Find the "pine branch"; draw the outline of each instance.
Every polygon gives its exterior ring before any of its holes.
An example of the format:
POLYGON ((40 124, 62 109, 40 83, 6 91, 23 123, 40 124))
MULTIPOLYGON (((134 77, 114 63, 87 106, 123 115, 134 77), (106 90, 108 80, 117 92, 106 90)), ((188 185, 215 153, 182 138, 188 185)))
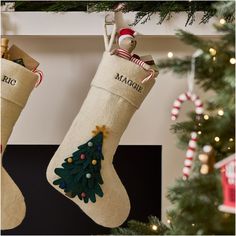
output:
POLYGON ((127 228, 121 228, 123 227, 116 228, 111 231, 112 234, 119 235, 162 235, 166 233, 169 230, 167 226, 158 220, 158 218, 154 216, 149 216, 148 221, 150 222, 146 223, 141 222, 134 220, 128 221, 127 226, 127 228))
MULTIPOLYGON (((191 1, 193 2, 179 1, 126 1, 125 4, 124 12, 137 11, 134 21, 132 25, 135 25, 139 23, 143 24, 150 20, 150 17, 157 13, 157 24, 161 24, 162 22, 171 18, 173 13, 187 12, 187 16, 186 25, 191 25, 195 20, 195 13, 199 11, 203 11, 205 13, 199 23, 207 23, 211 17, 216 15, 215 5, 218 1, 191 1)), ((58 12, 63 11, 87 11, 89 8, 89 12, 113 11, 119 2, 115 1, 50 1, 15 1, 15 11, 54 11, 58 12)), ((222 12, 227 22, 232 22, 234 19, 234 11, 231 10, 234 9, 230 4, 229 7, 230 11, 222 12)), ((6 0, 1 3, 7 2, 6 0)))

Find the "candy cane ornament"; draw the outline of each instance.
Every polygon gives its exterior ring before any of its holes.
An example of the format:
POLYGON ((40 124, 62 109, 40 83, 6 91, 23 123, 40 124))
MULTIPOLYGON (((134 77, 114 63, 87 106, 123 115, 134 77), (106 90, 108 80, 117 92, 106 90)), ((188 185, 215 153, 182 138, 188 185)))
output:
POLYGON ((186 179, 189 177, 191 169, 194 156, 196 152, 197 142, 197 134, 196 132, 192 132, 191 134, 191 138, 188 144, 188 148, 186 153, 186 157, 184 163, 183 174, 183 178, 186 179))
MULTIPOLYGON (((172 120, 176 120, 178 117, 181 107, 182 104, 186 101, 191 101, 194 103, 195 107, 195 111, 197 115, 202 115, 204 111, 203 106, 203 104, 198 95, 188 92, 182 94, 174 101, 171 113, 171 118, 172 120)), ((188 179, 191 170, 192 164, 193 159, 196 151, 197 141, 197 134, 196 132, 192 132, 191 134, 191 138, 189 142, 188 147, 186 154, 186 157, 184 163, 183 173, 183 177, 184 179, 188 179)))
MULTIPOLYGON (((202 50, 198 50, 192 55, 191 64, 191 69, 187 79, 188 87, 188 92, 187 92, 180 94, 178 98, 174 101, 173 106, 171 112, 171 118, 173 121, 177 119, 181 108, 181 105, 186 101, 191 101, 193 102, 195 107, 195 111, 197 115, 202 115, 204 111, 203 106, 203 104, 199 97, 192 92, 194 88, 195 68, 195 62, 196 58, 202 55, 203 51, 202 50)), ((191 132, 191 137, 188 144, 188 148, 186 153, 186 157, 184 163, 183 173, 183 177, 184 179, 188 179, 191 169, 194 156, 196 151, 197 143, 197 133, 195 132, 191 132)))
POLYGON ((31 71, 38 75, 38 81, 35 86, 36 87, 38 87, 41 83, 43 79, 43 75, 44 76, 42 71, 40 70, 34 69, 36 70, 31 71))
POLYGON ((171 118, 173 121, 177 119, 178 117, 181 106, 185 101, 189 101, 188 100, 193 102, 195 106, 195 111, 197 115, 202 115, 204 111, 203 108, 203 104, 199 97, 199 96, 196 95, 189 92, 187 92, 182 94, 174 101, 171 113, 171 118))

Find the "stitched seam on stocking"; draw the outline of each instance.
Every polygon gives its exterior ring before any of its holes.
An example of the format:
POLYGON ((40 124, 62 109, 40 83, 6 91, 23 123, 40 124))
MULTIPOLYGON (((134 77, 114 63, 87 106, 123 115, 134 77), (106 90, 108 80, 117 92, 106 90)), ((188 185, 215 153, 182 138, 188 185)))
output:
POLYGON ((92 84, 92 86, 106 91, 121 98, 122 98, 128 102, 137 109, 140 107, 138 106, 137 106, 132 102, 128 99, 123 97, 122 96, 115 93, 103 87, 92 84))
POLYGON ((24 105, 18 103, 3 97, 0 97, 3 99, 16 105, 22 107, 20 108, 24 108, 24 105))

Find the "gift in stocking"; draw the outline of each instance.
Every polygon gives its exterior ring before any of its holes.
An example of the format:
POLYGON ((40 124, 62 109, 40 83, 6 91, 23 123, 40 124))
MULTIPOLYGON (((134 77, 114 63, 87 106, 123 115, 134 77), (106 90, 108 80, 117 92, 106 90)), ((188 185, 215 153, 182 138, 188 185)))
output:
MULTIPOLYGON (((1 64, 1 150, 3 154, 9 138, 12 132, 14 126, 22 110, 26 104, 28 98, 36 83, 39 77, 34 73, 22 66, 9 60, 3 59, 2 57, 1 64)), ((24 198, 20 190, 3 167, 1 167, 1 229, 10 229, 15 227, 19 225, 24 218, 26 209, 25 205, 24 198)))

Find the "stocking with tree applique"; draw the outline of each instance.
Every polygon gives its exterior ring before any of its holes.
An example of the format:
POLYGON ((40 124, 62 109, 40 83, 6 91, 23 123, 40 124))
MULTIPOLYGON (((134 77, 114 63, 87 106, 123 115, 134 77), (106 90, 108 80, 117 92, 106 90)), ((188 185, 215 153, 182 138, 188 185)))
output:
POLYGON ((92 82, 90 90, 78 114, 74 120, 66 136, 50 162, 47 171, 47 178, 50 184, 57 190, 76 204, 92 219, 97 223, 106 227, 116 227, 120 225, 125 221, 129 214, 130 208, 130 203, 128 195, 117 174, 113 166, 113 157, 121 137, 134 113, 139 107, 155 83, 154 78, 144 83, 141 82, 150 74, 138 65, 121 57, 105 52, 92 82))

